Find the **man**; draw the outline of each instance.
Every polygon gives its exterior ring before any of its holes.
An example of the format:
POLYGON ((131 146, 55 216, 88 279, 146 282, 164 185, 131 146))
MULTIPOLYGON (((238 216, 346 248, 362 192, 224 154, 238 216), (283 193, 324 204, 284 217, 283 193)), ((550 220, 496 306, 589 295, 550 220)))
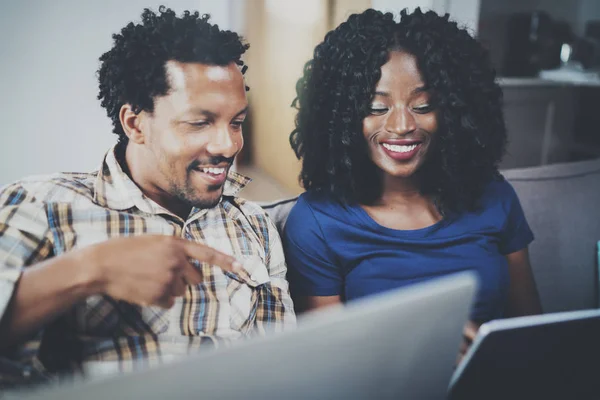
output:
POLYGON ((162 6, 158 13, 145 9, 140 25, 128 24, 114 39, 114 47, 100 58, 99 99, 112 121, 119 143, 107 153, 99 170, 88 174, 62 174, 26 179, 3 188, 0 197, 0 350, 6 363, 18 362, 28 376, 110 365, 123 371, 158 363, 197 348, 212 347, 240 338, 282 330, 295 325, 295 317, 285 278, 286 271, 280 239, 272 222, 259 207, 234 196, 250 180, 229 170, 243 144, 242 125, 248 109, 241 56, 248 48, 235 33, 210 25, 207 16, 186 12, 180 17, 162 6), (39 349, 30 344, 41 338, 39 349))

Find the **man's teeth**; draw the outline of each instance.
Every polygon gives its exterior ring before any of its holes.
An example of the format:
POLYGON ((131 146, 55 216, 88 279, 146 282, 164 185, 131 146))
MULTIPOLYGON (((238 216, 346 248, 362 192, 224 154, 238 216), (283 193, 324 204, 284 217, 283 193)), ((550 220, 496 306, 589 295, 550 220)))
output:
POLYGON ((225 168, 201 168, 202 172, 217 175, 219 175, 225 172, 225 168))
POLYGON ((403 153, 412 151, 416 148, 418 144, 408 145, 392 145, 390 144, 384 143, 381 145, 387 149, 394 152, 399 152, 403 153))

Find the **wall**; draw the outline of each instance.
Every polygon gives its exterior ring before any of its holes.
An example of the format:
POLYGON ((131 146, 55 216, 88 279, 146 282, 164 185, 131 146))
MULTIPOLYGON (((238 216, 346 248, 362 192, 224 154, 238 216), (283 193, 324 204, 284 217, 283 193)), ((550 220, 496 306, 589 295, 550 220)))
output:
POLYGON ((567 22, 572 28, 575 34, 580 36, 584 34, 585 24, 588 20, 600 19, 600 1, 596 0, 509 0, 502 1, 493 0, 482 0, 480 15, 482 19, 488 19, 492 16, 506 16, 512 13, 525 12, 529 12, 537 10, 542 10, 548 13, 554 20, 567 22))
POLYGON ((96 72, 99 66, 98 57, 112 46, 111 36, 132 20, 138 20, 143 8, 148 7, 158 10, 158 5, 165 4, 179 13, 186 8, 212 14, 214 21, 225 27, 229 27, 230 5, 229 1, 193 0, 107 0, 103 1, 59 0, 21 0, 3 3, 0 19, 0 52, 2 59, 0 66, 0 85, 2 89, 0 108, 2 127, 0 146, 0 186, 27 175, 63 171, 86 171, 96 168, 106 151, 116 141, 110 122, 96 97, 97 93, 96 72))
POLYGON ((577 24, 575 28, 577 34, 583 35, 585 31, 585 25, 587 21, 592 20, 600 20, 600 1, 596 0, 580 0, 577 24))
POLYGON ((390 11, 397 13, 402 9, 407 8, 411 11, 420 6, 422 10, 431 10, 435 11, 439 14, 449 13, 452 19, 456 21, 461 25, 469 29, 472 34, 476 36, 479 16, 480 0, 372 0, 372 7, 384 11, 390 11))
POLYGON ((503 1, 493 0, 481 0, 481 17, 486 17, 490 15, 507 15, 511 13, 525 12, 529 12, 537 10, 542 10, 548 12, 553 19, 563 20, 569 23, 573 26, 577 22, 580 5, 583 0, 507 0, 503 1))
POLYGON ((480 0, 445 0, 444 7, 444 12, 449 13, 451 17, 461 25, 469 30, 473 36, 477 36, 478 31, 480 8, 481 4, 480 0))
POLYGON ((443 11, 445 3, 443 0, 376 0, 372 0, 372 7, 379 10, 384 11, 389 11, 394 13, 398 13, 402 9, 407 8, 411 11, 420 6, 422 10, 427 10, 431 9, 438 12, 443 11))
POLYGON ((583 35, 585 22, 590 19, 600 19, 600 2, 596 0, 510 0, 503 1, 493 0, 481 0, 481 6, 479 24, 480 39, 489 48, 492 61, 498 70, 502 72, 502 67, 507 45, 506 40, 507 35, 506 26, 510 14, 517 13, 522 13, 540 10, 548 13, 553 20, 567 22, 571 27, 576 35, 583 35))
POLYGON ((349 16, 354 13, 360 13, 371 6, 371 0, 333 0, 331 6, 331 14, 329 20, 329 29, 333 29, 339 25, 343 22, 346 21, 349 16))
POLYGON ((294 119, 297 112, 290 106, 295 96, 295 84, 302 74, 303 65, 311 58, 315 45, 322 40, 327 30, 328 2, 320 0, 306 0, 295 2, 286 2, 278 0, 252 0, 252 7, 248 7, 246 36, 251 44, 247 59, 249 66, 247 75, 251 108, 252 130, 250 141, 252 148, 252 159, 256 165, 276 180, 292 193, 298 193, 302 191, 298 181, 300 165, 289 144, 289 135, 294 128, 294 119))

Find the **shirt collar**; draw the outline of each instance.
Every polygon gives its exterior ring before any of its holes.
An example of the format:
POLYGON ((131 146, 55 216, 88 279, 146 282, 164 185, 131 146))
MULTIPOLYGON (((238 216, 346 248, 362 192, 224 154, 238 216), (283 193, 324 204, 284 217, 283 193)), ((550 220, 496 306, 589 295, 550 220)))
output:
MULTIPOLYGON (((136 207, 142 211, 151 214, 173 214, 164 208, 145 195, 142 191, 129 177, 123 170, 117 159, 117 145, 114 145, 106 154, 99 170, 97 176, 94 186, 94 201, 101 206, 116 210, 124 210, 136 207)), ((250 178, 230 170, 225 184, 222 197, 235 197, 247 184, 251 182, 250 178)), ((199 210, 194 209, 191 214, 199 210)))

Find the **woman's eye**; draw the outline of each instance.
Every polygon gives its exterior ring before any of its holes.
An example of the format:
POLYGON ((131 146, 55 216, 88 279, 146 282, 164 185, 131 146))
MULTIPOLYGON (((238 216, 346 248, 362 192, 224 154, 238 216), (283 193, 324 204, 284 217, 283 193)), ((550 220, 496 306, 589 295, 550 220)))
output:
POLYGON ((428 104, 423 104, 425 105, 421 105, 414 107, 413 108, 413 109, 415 112, 423 114, 431 112, 433 109, 433 107, 432 106, 428 104))
POLYGON ((236 129, 241 129, 244 121, 235 121, 231 122, 231 125, 236 129))
POLYGON ((369 111, 371 113, 369 114, 377 115, 381 115, 386 113, 388 109, 384 107, 371 107, 369 111))

